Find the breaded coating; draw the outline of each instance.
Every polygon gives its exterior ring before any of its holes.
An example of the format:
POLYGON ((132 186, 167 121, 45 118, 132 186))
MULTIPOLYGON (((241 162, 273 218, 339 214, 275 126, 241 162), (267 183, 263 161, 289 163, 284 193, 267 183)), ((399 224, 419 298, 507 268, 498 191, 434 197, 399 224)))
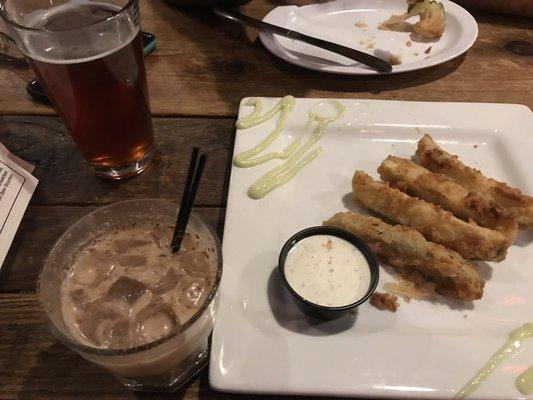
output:
POLYGON ((352 186, 356 202, 396 222, 413 228, 420 232, 429 240, 443 245, 457 252, 467 259, 492 260, 500 261, 505 258, 507 249, 510 244, 502 232, 482 227, 473 222, 465 222, 455 217, 450 213, 435 205, 415 197, 411 197, 399 190, 391 187, 387 184, 376 181, 362 171, 356 171, 352 181, 352 186))
POLYGON ((431 136, 426 134, 418 143, 418 147, 416 153, 420 160, 421 165, 432 171, 446 175, 454 182, 461 185, 467 190, 496 203, 508 209, 515 215, 520 228, 529 228, 533 227, 533 197, 524 194, 518 189, 510 187, 506 183, 497 181, 491 178, 487 178, 478 170, 467 166, 460 161, 456 155, 452 155, 441 149, 432 138, 431 136))
POLYGON ((474 193, 468 191, 460 185, 451 181, 444 175, 434 173, 418 165, 407 159, 392 156, 388 156, 382 163, 378 169, 381 178, 408 194, 438 205, 444 209, 451 212, 456 216, 466 221, 473 220, 478 224, 485 227, 498 230, 505 234, 510 245, 516 239, 518 227, 515 217, 510 211, 496 203, 486 199, 474 193))
POLYGON ((437 292, 446 296, 462 300, 473 300, 480 299, 483 294, 484 281, 478 272, 478 267, 462 258, 459 254, 438 244, 427 241, 421 234, 413 229, 400 225, 392 226, 376 218, 349 212, 339 212, 322 224, 347 230, 358 236, 367 243, 381 260, 396 268, 399 272, 408 275, 418 271, 429 280, 435 282, 437 292))
POLYGON ((399 306, 398 300, 397 296, 391 294, 385 293, 375 292, 370 299, 370 304, 379 309, 380 310, 387 310, 395 313, 399 306))

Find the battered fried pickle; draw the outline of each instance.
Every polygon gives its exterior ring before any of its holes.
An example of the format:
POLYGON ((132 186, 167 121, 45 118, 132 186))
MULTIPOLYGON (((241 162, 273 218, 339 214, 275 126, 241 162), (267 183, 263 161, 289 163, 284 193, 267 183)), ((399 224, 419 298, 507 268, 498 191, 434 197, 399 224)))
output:
POLYGON ((374 251, 379 258, 394 267, 401 273, 409 275, 416 271, 420 272, 423 276, 436 284, 436 291, 443 295, 462 300, 474 300, 482 298, 484 282, 480 275, 477 266, 465 260, 457 253, 438 244, 427 241, 420 233, 408 227, 399 225, 393 226, 386 223, 377 218, 365 216, 349 212, 340 212, 322 224, 347 230, 363 239, 374 251))
POLYGON ((393 184, 399 189, 409 194, 440 206, 445 210, 450 211, 456 216, 466 221, 472 220, 482 226, 500 231, 506 235, 509 244, 513 243, 516 238, 518 226, 514 215, 507 209, 474 193, 468 191, 462 186, 451 181, 444 175, 434 173, 406 159, 392 156, 388 156, 382 163, 378 169, 379 174, 383 180, 393 184))
POLYGON ((467 190, 507 208, 515 215, 520 228, 529 228, 533 227, 533 197, 525 195, 518 189, 510 187, 505 183, 486 177, 478 170, 467 166, 460 161, 457 156, 451 155, 440 148, 430 136, 426 134, 419 142, 416 153, 419 158, 422 165, 432 171, 446 175, 454 182, 461 185, 467 190))
POLYGON ((461 254, 464 258, 473 259, 502 261, 505 257, 507 249, 510 244, 502 232, 482 227, 473 222, 468 223, 455 217, 449 212, 443 210, 437 206, 415 197, 411 197, 396 188, 391 188, 388 184, 376 181, 362 171, 356 171, 352 181, 352 185, 355 200, 360 204, 392 220, 415 229, 421 233, 429 240, 443 245, 461 254))

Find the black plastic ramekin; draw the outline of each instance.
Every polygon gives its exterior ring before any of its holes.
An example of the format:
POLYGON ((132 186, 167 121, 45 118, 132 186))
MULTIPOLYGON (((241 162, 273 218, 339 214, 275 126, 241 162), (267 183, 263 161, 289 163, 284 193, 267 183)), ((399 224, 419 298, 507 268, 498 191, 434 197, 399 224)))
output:
POLYGON ((285 286, 292 295, 300 309, 306 314, 319 319, 332 319, 340 316, 360 305, 368 300, 375 290, 379 279, 379 265, 376 256, 370 247, 361 239, 357 236, 347 231, 338 228, 322 226, 315 226, 300 231, 291 237, 284 245, 280 253, 278 266, 281 278, 285 286), (285 261, 291 249, 301 241, 306 238, 315 235, 328 235, 337 237, 345 240, 352 244, 360 250, 368 263, 370 270, 370 283, 366 294, 355 302, 342 306, 333 307, 316 304, 302 297, 291 287, 286 278, 285 273, 285 261))

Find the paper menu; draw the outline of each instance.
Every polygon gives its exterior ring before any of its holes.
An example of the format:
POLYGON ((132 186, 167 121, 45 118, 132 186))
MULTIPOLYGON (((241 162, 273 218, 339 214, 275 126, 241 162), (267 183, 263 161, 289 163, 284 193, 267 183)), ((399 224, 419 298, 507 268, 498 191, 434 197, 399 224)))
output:
POLYGON ((0 143, 0 269, 3 263, 21 220, 30 200, 38 181, 31 173, 33 170, 33 166, 12 154, 0 143))

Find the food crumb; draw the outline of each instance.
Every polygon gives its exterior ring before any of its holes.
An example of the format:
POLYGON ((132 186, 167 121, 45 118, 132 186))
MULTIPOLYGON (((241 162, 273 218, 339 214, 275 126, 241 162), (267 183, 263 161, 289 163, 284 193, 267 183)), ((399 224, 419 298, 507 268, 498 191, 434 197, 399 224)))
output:
POLYGON ((332 248, 332 241, 333 240, 329 239, 324 243, 321 245, 327 249, 327 250, 331 250, 332 248))
POLYGON ((373 49, 374 47, 374 42, 370 39, 367 38, 367 39, 360 40, 359 43, 360 45, 365 47, 367 49, 373 49))
POLYGON ((467 318, 467 316, 468 315, 464 314, 463 318, 467 318))
POLYGON ((389 60, 389 64, 392 65, 398 65, 402 64, 402 61, 400 56, 392 55, 390 55, 389 60))
POLYGON ((366 28, 367 26, 367 24, 365 22, 361 21, 357 21, 354 25, 358 28, 366 28))
POLYGON ((405 44, 407 47, 411 47, 412 46, 412 42, 408 40, 405 44))
POLYGON ((399 306, 398 300, 397 296, 386 293, 375 292, 370 299, 370 304, 379 309, 380 310, 387 310, 395 313, 399 306))
POLYGON ((431 51, 432 50, 432 46, 429 46, 424 52, 425 54, 429 54, 431 51))
POLYGON ((478 146, 476 143, 474 146, 473 144, 473 148, 476 148, 477 150, 478 146))

